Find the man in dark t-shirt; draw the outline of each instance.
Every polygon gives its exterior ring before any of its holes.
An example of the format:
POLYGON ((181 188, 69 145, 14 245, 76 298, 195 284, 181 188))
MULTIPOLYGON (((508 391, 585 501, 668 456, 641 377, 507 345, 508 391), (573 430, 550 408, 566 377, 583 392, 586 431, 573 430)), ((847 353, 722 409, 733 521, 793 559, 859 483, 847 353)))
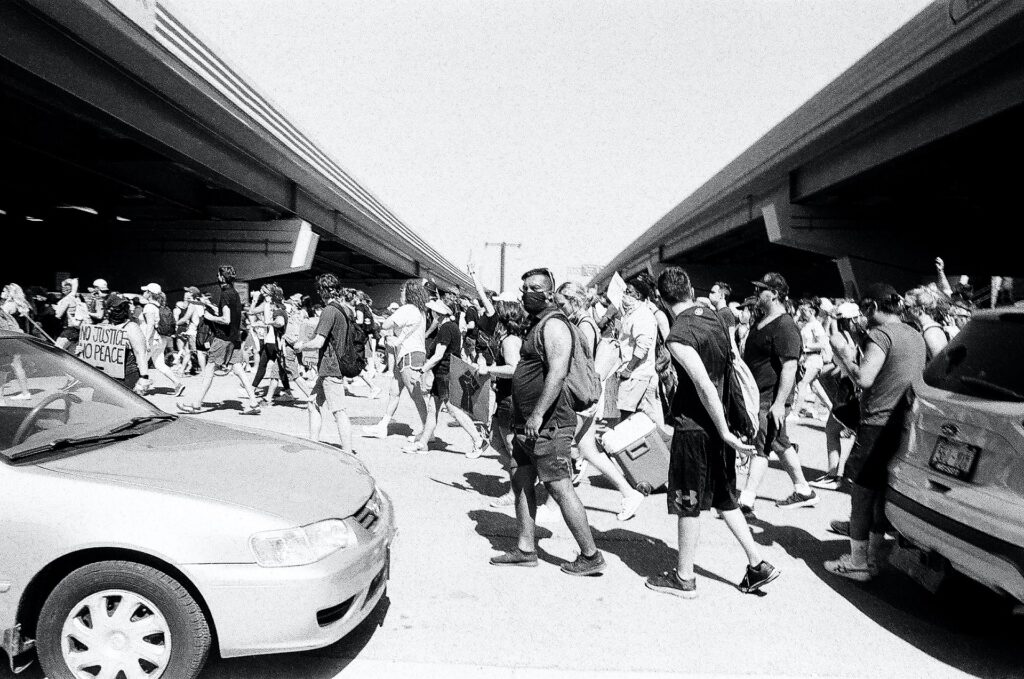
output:
POLYGON ((709 294, 709 299, 727 328, 734 328, 737 324, 737 318, 728 305, 728 300, 731 293, 731 285, 722 281, 714 283, 709 294))
POLYGON ((740 496, 739 502, 745 513, 751 516, 758 489, 768 468, 768 457, 774 450, 794 484, 793 494, 775 503, 782 508, 810 507, 817 504, 818 497, 805 480, 796 447, 790 443, 786 433, 786 420, 796 380, 797 365, 802 349, 802 341, 800 332, 793 318, 787 314, 785 304, 789 290, 786 280, 778 273, 771 272, 752 284, 758 289, 757 305, 761 313, 759 320, 752 325, 745 341, 744 360, 752 372, 760 392, 759 429, 755 441, 756 454, 752 462, 746 485, 740 496))
POLYGON ((194 401, 190 404, 180 401, 176 404, 179 411, 188 414, 194 414, 200 412, 203 399, 211 386, 217 368, 229 370, 237 377, 246 393, 249 405, 241 410, 242 415, 258 415, 260 410, 254 388, 246 378, 243 368, 245 358, 241 348, 240 330, 242 313, 242 307, 239 295, 234 286, 235 278, 235 271, 232 265, 222 265, 217 272, 221 288, 219 299, 216 307, 208 303, 202 318, 212 326, 213 336, 208 352, 208 359, 202 371, 203 381, 194 401))
POLYGON ((714 311, 694 303, 692 286, 687 274, 680 267, 669 267, 659 276, 658 287, 662 300, 670 306, 674 319, 666 343, 678 376, 678 385, 670 412, 673 431, 668 482, 668 512, 678 517, 679 549, 676 570, 649 577, 645 585, 652 590, 692 599, 697 595, 694 566, 701 513, 712 508, 717 510, 746 553, 748 566, 739 587, 745 593, 755 593, 778 576, 779 571, 763 560, 735 498, 735 455, 737 450, 746 453, 753 451, 753 446, 742 442, 728 430, 722 399, 731 346, 727 330, 714 311))

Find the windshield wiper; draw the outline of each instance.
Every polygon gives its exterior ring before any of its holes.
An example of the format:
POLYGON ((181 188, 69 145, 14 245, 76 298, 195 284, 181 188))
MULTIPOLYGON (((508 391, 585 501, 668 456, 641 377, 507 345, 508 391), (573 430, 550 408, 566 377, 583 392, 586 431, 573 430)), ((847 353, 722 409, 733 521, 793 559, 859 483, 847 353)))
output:
POLYGON ((139 425, 153 422, 164 421, 174 421, 178 419, 178 415, 168 414, 160 414, 158 415, 153 415, 133 417, 129 421, 110 430, 107 434, 114 434, 134 428, 139 425))
POLYGON ((1020 401, 1024 401, 1024 395, 1013 390, 983 379, 967 376, 961 376, 960 380, 962 383, 987 389, 1005 397, 1020 401))
POLYGON ((141 435, 144 432, 129 431, 142 424, 161 421, 175 421, 179 416, 168 414, 159 415, 140 416, 132 418, 127 422, 112 429, 106 433, 90 436, 62 438, 45 444, 20 451, 10 456, 10 459, 14 460, 39 454, 104 443, 128 439, 141 435))

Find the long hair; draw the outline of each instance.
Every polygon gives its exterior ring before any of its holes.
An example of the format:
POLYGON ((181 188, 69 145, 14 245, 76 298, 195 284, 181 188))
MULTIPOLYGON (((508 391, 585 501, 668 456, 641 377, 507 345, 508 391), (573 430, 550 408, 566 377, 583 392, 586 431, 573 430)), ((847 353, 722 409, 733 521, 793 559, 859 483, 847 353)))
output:
POLYGON ((25 316, 29 316, 32 310, 27 300, 24 292, 20 285, 14 283, 10 283, 3 288, 3 297, 12 301, 15 305, 19 313, 25 316))
POLYGON ((495 311, 498 321, 505 329, 507 333, 521 338, 525 336, 528 326, 529 319, 527 314, 521 303, 517 301, 503 301, 495 301, 495 311))
POLYGON ((430 297, 423 285, 417 280, 410 280, 405 284, 404 288, 406 303, 416 306, 425 318, 427 311, 426 304, 430 301, 430 297))
POLYGON ((945 306, 940 304, 940 295, 924 286, 920 286, 912 289, 906 293, 905 299, 906 309, 912 314, 926 314, 933 320, 940 321, 944 314, 945 310, 939 307, 945 306))

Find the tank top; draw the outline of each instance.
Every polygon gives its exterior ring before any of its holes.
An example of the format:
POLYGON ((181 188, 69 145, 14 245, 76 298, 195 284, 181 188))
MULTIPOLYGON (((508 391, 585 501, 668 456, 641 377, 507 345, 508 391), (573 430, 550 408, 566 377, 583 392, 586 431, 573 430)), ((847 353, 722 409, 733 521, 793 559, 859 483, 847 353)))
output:
POLYGON ((141 375, 136 357, 128 337, 127 328, 134 321, 128 321, 116 327, 126 331, 124 335, 125 357, 123 384, 129 389, 133 389, 141 377, 141 375))
MULTIPOLYGON (((521 427, 530 416, 542 393, 548 368, 543 346, 543 339, 538 329, 543 330, 542 324, 550 318, 552 322, 569 324, 568 320, 559 310, 553 309, 543 313, 531 326, 526 336, 521 352, 521 357, 512 379, 513 415, 513 424, 521 427)), ((545 429, 575 426, 577 421, 577 415, 570 405, 564 389, 543 417, 541 428, 545 429)))
MULTIPOLYGON (((505 405, 510 406, 512 397, 512 379, 494 378, 494 383, 495 399, 498 406, 505 405)), ((491 349, 494 359, 494 365, 498 367, 506 366, 507 364, 502 351, 502 342, 510 335, 494 336, 491 342, 491 349)))

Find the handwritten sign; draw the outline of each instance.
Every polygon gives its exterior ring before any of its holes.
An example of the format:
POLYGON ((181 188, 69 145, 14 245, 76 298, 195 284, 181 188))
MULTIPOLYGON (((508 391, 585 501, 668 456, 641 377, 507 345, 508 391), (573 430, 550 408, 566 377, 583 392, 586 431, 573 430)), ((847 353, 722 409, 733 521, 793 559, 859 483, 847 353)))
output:
POLYGON ((622 300, 626 287, 625 282, 618 272, 615 272, 610 280, 606 294, 611 304, 618 309, 622 310, 622 300))
POLYGON ((127 347, 124 329, 104 324, 86 325, 81 327, 80 338, 78 343, 79 357, 87 363, 105 372, 108 376, 118 379, 124 379, 125 363, 127 347))

